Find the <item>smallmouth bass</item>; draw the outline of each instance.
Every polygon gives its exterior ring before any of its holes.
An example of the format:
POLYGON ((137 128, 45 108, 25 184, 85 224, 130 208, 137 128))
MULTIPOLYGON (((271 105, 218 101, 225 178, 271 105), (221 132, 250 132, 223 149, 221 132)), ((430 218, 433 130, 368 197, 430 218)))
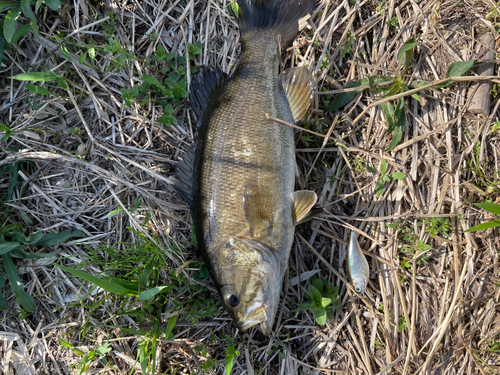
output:
POLYGON ((295 225, 306 219, 317 199, 313 191, 294 191, 295 170, 294 128, 268 120, 264 113, 290 123, 302 120, 310 104, 313 88, 312 79, 306 67, 294 68, 279 75, 280 52, 292 41, 298 31, 298 20, 314 10, 315 0, 238 0, 238 14, 242 44, 242 51, 235 72, 231 78, 217 69, 202 68, 190 86, 190 101, 198 118, 195 150, 188 150, 178 170, 176 189, 191 207, 199 249, 219 292, 222 302, 240 328, 244 330, 259 324, 265 335, 271 331, 278 306, 282 283, 294 237, 295 225))

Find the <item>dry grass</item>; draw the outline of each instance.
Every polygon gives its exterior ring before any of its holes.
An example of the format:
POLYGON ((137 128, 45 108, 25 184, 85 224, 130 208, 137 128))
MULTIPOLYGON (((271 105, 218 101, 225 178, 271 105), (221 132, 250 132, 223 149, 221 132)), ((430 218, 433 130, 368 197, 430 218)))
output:
MULTIPOLYGON (((469 234, 462 231, 490 217, 471 205, 489 199, 499 203, 500 132, 494 129, 500 103, 494 90, 486 116, 468 111, 475 89, 469 90, 474 74, 444 89, 419 90, 420 102, 408 96, 405 107, 407 124, 400 146, 386 152, 390 142, 378 95, 367 89, 339 112, 324 112, 327 95, 340 93, 344 83, 380 75, 397 76, 397 51, 411 35, 419 41, 411 63, 411 79, 432 82, 445 78, 451 62, 485 58, 488 49, 480 37, 500 26, 486 16, 496 5, 491 1, 424 1, 344 2, 321 1, 295 43, 282 59, 284 69, 305 62, 317 76, 317 90, 306 126, 321 135, 297 134, 298 187, 315 190, 328 214, 298 228, 290 260, 290 277, 318 269, 317 275, 339 287, 341 307, 324 327, 316 325, 313 313, 296 308, 306 297, 308 281, 293 283, 286 279, 274 337, 263 337, 258 331, 238 332, 222 308, 215 319, 206 319, 193 326, 181 320, 174 330, 175 339, 160 341, 158 373, 201 374, 201 363, 208 359, 192 348, 204 344, 210 357, 223 362, 226 335, 232 336, 242 355, 236 357, 233 374, 500 374, 500 278, 498 229, 469 234), (366 298, 356 298, 343 281, 346 244, 351 228, 361 233, 360 242, 370 262, 371 276, 366 298), (378 174, 367 171, 367 165, 379 170, 383 159, 388 160, 389 172, 405 172, 408 178, 387 182, 381 195, 374 194, 378 174), (413 257, 418 240, 431 247, 413 257), (269 353, 277 342, 279 350, 269 353)), ((128 226, 148 237, 158 236, 172 270, 197 257, 185 244, 191 239, 191 219, 187 208, 173 190, 171 177, 183 146, 192 142, 193 118, 187 101, 174 108, 178 123, 165 127, 157 121, 163 107, 153 102, 125 108, 120 90, 138 84, 145 73, 163 79, 157 64, 150 61, 160 44, 169 52, 186 55, 185 43, 201 42, 203 51, 187 64, 187 81, 191 81, 191 67, 210 64, 230 73, 237 62, 239 32, 226 1, 163 0, 92 5, 84 1, 69 3, 59 13, 40 13, 40 41, 27 34, 8 54, 3 64, 1 121, 14 131, 7 145, 1 140, 0 166, 22 159, 35 162, 21 173, 25 194, 12 203, 16 209, 5 225, 22 221, 26 232, 80 229, 89 237, 58 246, 58 258, 17 261, 17 266, 39 308, 32 314, 21 319, 16 300, 8 287, 4 291, 11 309, 0 314, 0 374, 74 374, 70 366, 82 358, 57 342, 60 337, 86 352, 107 341, 113 349, 103 359, 93 361, 88 373, 124 374, 141 372, 137 359, 138 338, 108 324, 136 327, 135 316, 114 316, 118 303, 107 300, 91 314, 87 308, 70 302, 90 289, 81 280, 68 278, 54 263, 75 266, 85 254, 105 243, 121 248, 120 242, 138 240, 128 226), (35 97, 39 107, 35 110, 27 100, 30 95, 21 82, 8 78, 22 72, 51 70, 70 79, 69 90, 53 90, 58 96, 35 97), (111 69, 116 58, 101 48, 108 43, 105 32, 137 58, 116 70, 111 69), (54 44, 63 42, 75 56, 97 45, 94 65, 67 61, 54 44), (142 195, 139 210, 131 210, 137 197, 142 195), (113 215, 107 214, 119 207, 123 210, 113 215), (147 227, 141 225, 150 214, 147 227)), ((101 292, 84 297, 87 305, 99 300, 101 292)), ((485 78, 498 91, 499 78, 485 78)), ((0 189, 5 189, 9 181, 0 176, 0 189)), ((218 366, 207 373, 223 373, 223 366, 218 366)), ((85 269, 97 273, 98 266, 85 269)), ((188 277, 194 270, 183 269, 188 277)), ((14 195, 20 197, 20 185, 14 195)))

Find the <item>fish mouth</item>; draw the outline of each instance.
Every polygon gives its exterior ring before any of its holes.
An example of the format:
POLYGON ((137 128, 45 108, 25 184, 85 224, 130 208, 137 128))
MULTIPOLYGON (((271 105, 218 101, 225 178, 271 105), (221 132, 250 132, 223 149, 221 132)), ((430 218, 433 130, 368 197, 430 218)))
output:
POLYGON ((247 313, 247 314, 241 321, 240 325, 242 332, 256 325, 260 324, 262 329, 266 335, 268 331, 266 323, 267 319, 267 314, 265 305, 261 305, 247 313))

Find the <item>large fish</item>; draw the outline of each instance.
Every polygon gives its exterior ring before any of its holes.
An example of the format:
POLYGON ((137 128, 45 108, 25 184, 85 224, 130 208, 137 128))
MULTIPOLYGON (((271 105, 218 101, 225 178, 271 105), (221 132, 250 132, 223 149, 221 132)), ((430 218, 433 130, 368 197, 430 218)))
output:
POLYGON ((193 81, 190 88, 190 101, 198 117, 196 144, 195 149, 186 153, 177 173, 178 182, 176 188, 191 207, 199 249, 204 258, 224 305, 243 331, 259 323, 265 335, 271 331, 277 310, 283 278, 287 267, 296 224, 306 219, 317 198, 313 191, 294 191, 296 165, 294 145, 294 129, 287 125, 268 120, 264 113, 292 124, 304 117, 309 106, 313 89, 311 76, 305 67, 297 68, 279 74, 280 53, 293 39, 298 31, 298 20, 314 10, 315 0, 238 0, 238 16, 241 35, 242 51, 234 75, 230 78, 219 70, 204 67, 193 81))

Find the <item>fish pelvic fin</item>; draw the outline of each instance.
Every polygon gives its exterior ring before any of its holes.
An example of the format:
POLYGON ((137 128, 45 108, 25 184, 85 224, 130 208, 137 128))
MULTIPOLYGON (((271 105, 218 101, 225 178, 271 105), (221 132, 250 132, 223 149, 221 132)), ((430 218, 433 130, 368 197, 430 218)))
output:
POLYGON ((315 204, 317 200, 317 196, 315 192, 306 190, 293 192, 292 194, 293 206, 293 218, 295 224, 300 224, 307 220, 311 218, 311 213, 315 213, 315 211, 311 211, 315 204))
POLYGON ((174 186, 174 188, 187 204, 191 207, 193 203, 194 195, 194 169, 195 149, 194 145, 190 145, 185 148, 185 153, 181 162, 179 163, 177 171, 175 173, 176 180, 174 186))
POLYGON ((229 78, 227 74, 218 69, 207 67, 201 67, 199 72, 190 84, 190 91, 189 100, 198 118, 198 125, 200 124, 203 117, 216 106, 217 100, 229 81, 229 78))
POLYGON ((266 209, 269 205, 268 198, 262 191, 255 182, 250 181, 245 184, 243 197, 243 201, 245 213, 245 217, 247 222, 251 238, 257 238, 263 235, 268 234, 272 231, 273 225, 273 218, 266 214, 266 209))
POLYGON ((238 12, 237 16, 239 20, 240 30, 242 36, 251 31, 261 29, 271 29, 277 32, 281 37, 282 45, 285 46, 291 43, 297 34, 299 25, 299 19, 309 14, 314 10, 315 4, 315 0, 237 0, 238 6, 238 12))
POLYGON ((279 83, 285 94, 288 100, 291 111, 295 122, 301 121, 305 117, 311 101, 313 93, 314 81, 306 66, 302 66, 284 71, 279 75, 279 83))

